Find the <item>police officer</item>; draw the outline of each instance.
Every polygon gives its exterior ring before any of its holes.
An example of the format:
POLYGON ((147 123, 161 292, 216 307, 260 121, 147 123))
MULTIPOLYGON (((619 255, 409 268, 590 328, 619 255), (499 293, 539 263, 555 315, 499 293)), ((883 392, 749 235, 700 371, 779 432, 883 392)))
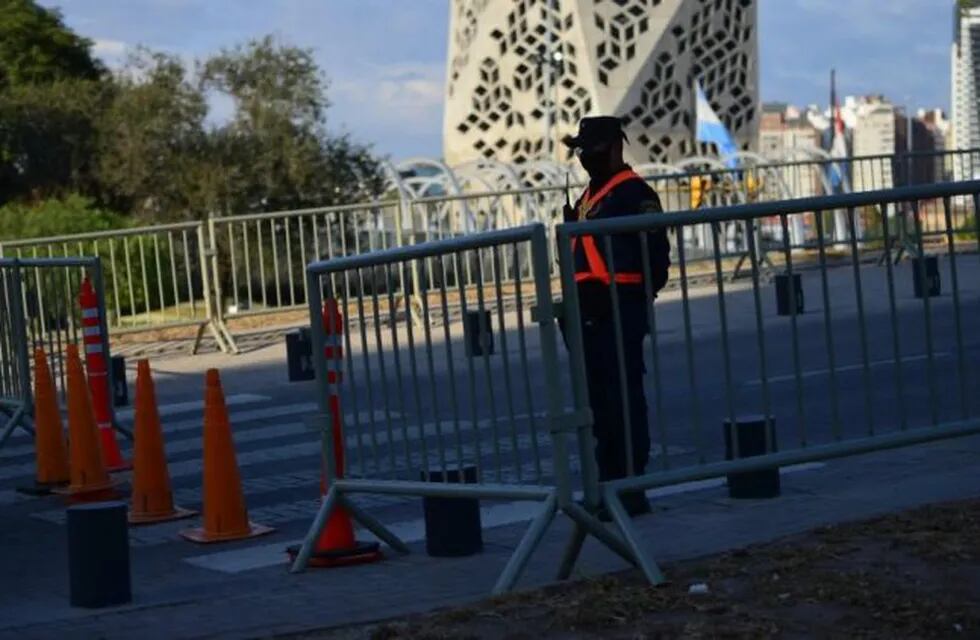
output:
MULTIPOLYGON (((632 450, 633 474, 643 474, 651 450, 643 380, 645 369, 642 344, 648 332, 647 307, 653 301, 647 299, 644 284, 640 234, 618 234, 610 236, 612 255, 606 255, 604 237, 581 236, 573 239, 573 253, 583 336, 584 354, 600 481, 625 477, 628 473, 624 409, 621 387, 626 387, 632 450), (625 379, 621 381, 610 285, 616 280, 624 361, 625 379)), ((573 207, 566 204, 564 212, 565 223, 663 211, 657 193, 623 161, 623 143, 627 138, 617 117, 600 116, 581 119, 577 136, 566 136, 563 142, 573 150, 591 180, 573 207)), ((670 247, 665 230, 647 234, 650 288, 654 294, 664 286, 668 277, 670 247)), ((641 491, 624 496, 624 506, 631 515, 649 512, 649 505, 641 491)))

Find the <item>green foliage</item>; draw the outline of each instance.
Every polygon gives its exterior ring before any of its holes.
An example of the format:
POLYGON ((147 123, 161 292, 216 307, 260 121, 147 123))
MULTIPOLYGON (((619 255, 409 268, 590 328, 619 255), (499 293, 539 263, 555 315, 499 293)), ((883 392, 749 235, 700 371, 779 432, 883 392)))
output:
MULTIPOLYGON (((126 241, 101 239, 64 242, 43 243, 26 247, 5 248, 5 255, 11 257, 82 255, 101 257, 107 285, 107 305, 114 314, 122 317, 143 313, 148 304, 154 310, 160 306, 160 299, 167 305, 174 304, 173 284, 169 279, 161 292, 158 273, 166 278, 170 268, 169 246, 165 244, 160 252, 152 236, 136 236, 126 241), (156 268, 160 257, 160 271, 156 268)), ((10 203, 0 208, 0 241, 58 236, 121 229, 128 227, 130 219, 97 206, 91 199, 73 193, 62 199, 49 199, 34 204, 10 203)), ((182 280, 176 283, 181 300, 187 300, 187 287, 182 280)), ((181 250, 174 259, 182 267, 187 258, 181 250)))
POLYGON ((0 240, 8 240, 50 236, 125 228, 126 219, 118 214, 98 207, 88 198, 76 194, 72 194, 63 199, 49 199, 34 205, 10 203, 0 208, 0 240))
POLYGON ((104 71, 103 66, 91 56, 91 41, 76 34, 66 27, 57 11, 44 8, 32 0, 0 0, 0 90, 8 87, 29 84, 37 84, 66 79, 97 80, 104 71))
POLYGON ((122 212, 143 224, 302 207, 330 205, 373 198, 384 186, 379 163, 370 150, 345 137, 331 136, 326 130, 327 84, 310 50, 282 44, 266 36, 196 62, 193 73, 181 58, 137 48, 121 70, 109 76, 89 57, 90 43, 65 29, 58 14, 39 7, 33 0, 0 0, 0 35, 12 35, 0 43, 0 153, 0 202, 17 201, 30 204, 79 193, 105 209, 122 212), (230 99, 236 107, 230 121, 220 126, 207 126, 208 96, 218 94, 230 99))
POLYGON ((325 94, 326 82, 313 58, 312 50, 276 44, 270 35, 260 39, 251 41, 245 45, 223 50, 203 63, 201 78, 203 88, 219 91, 233 98, 237 105, 235 123, 239 128, 257 131, 273 130, 289 122, 298 130, 309 132, 322 124, 325 110, 329 105, 325 94))
POLYGON ((36 199, 78 192, 93 194, 98 190, 93 177, 97 139, 97 119, 107 100, 107 90, 103 84, 89 80, 66 79, 45 84, 17 86, 0 91, 0 202, 17 198, 36 199))
POLYGON ((221 168, 208 174, 206 199, 213 203, 220 201, 225 205, 218 211, 226 214, 259 210, 272 210, 331 204, 371 197, 382 180, 379 165, 366 148, 355 144, 345 137, 330 137, 325 130, 325 113, 329 103, 325 93, 327 85, 309 50, 278 44, 268 37, 217 54, 202 65, 201 85, 204 90, 217 92, 231 98, 237 107, 230 123, 211 133, 210 165, 221 168))
POLYGON ((203 95, 188 82, 186 70, 179 58, 138 48, 130 57, 126 67, 116 78, 115 97, 99 119, 98 180, 114 206, 148 220, 173 219, 187 216, 187 210, 195 205, 191 196, 193 177, 188 165, 197 161, 204 144, 205 134, 203 124, 207 108, 203 95))

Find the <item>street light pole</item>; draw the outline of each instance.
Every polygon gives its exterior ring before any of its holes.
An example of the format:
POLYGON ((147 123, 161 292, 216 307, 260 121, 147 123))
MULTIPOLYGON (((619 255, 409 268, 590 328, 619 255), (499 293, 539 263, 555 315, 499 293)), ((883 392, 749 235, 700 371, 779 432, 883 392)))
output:
POLYGON ((545 117, 546 121, 545 128, 545 154, 550 160, 553 156, 552 143, 552 119, 554 106, 552 102, 553 68, 550 62, 550 53, 546 57, 545 64, 547 64, 545 71, 545 90, 544 95, 545 107, 545 117))
POLYGON ((562 67, 563 55, 559 49, 553 51, 537 53, 534 58, 544 74, 545 84, 543 95, 545 124, 544 145, 544 153, 549 160, 554 160, 557 147, 555 143, 554 131, 557 127, 557 96, 558 82, 557 73, 562 67))

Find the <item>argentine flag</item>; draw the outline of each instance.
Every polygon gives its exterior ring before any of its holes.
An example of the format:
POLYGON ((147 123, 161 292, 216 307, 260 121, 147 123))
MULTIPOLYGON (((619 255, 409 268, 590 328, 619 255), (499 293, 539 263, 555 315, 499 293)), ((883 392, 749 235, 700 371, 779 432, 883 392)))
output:
POLYGON ((695 80, 696 100, 696 138, 698 142, 714 143, 728 168, 736 168, 738 164, 736 154, 738 150, 728 131, 711 106, 699 82, 695 80))

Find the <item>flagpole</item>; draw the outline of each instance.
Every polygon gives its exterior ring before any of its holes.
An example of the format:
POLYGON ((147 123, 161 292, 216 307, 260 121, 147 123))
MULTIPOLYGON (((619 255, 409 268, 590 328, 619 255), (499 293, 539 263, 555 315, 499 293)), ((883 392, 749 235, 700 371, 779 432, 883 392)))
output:
POLYGON ((691 98, 689 107, 690 109, 690 120, 691 124, 689 133, 691 138, 689 139, 691 152, 691 157, 697 156, 697 93, 695 85, 695 80, 693 72, 688 72, 688 84, 691 98))
POLYGON ((837 90, 836 79, 837 69, 830 69, 830 137, 827 144, 827 149, 830 150, 834 145, 834 136, 838 131, 834 128, 837 120, 836 121, 837 97, 837 90))

